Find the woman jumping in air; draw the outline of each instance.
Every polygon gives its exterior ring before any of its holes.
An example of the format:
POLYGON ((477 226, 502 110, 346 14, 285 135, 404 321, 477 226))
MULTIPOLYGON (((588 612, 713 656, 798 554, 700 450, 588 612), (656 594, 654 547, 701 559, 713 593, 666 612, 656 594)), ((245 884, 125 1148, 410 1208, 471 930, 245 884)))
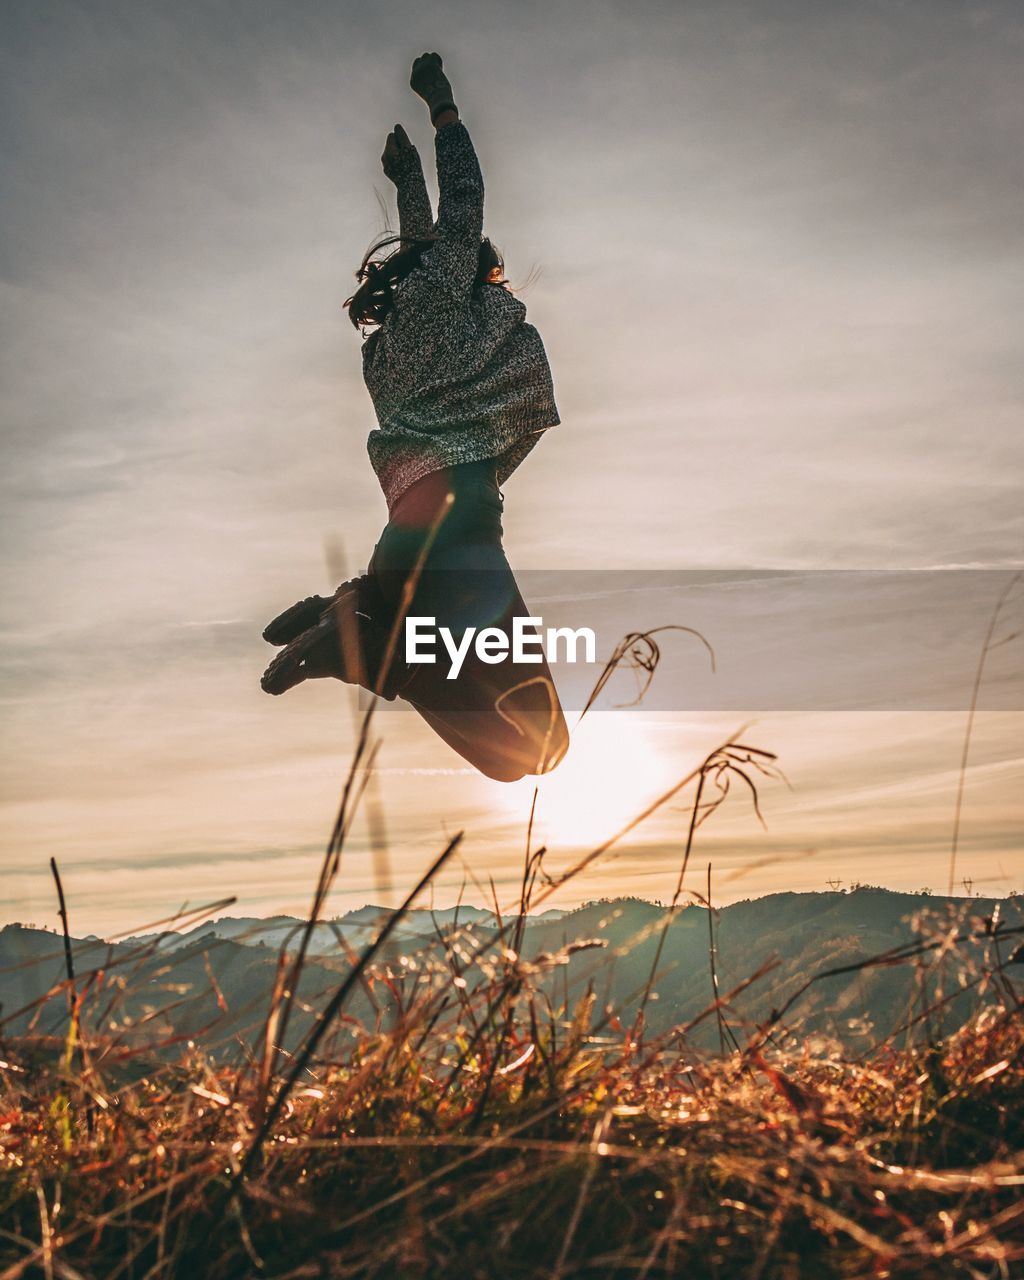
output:
POLYGON ((397 186, 400 233, 373 246, 357 272, 358 288, 345 305, 356 328, 372 330, 362 345, 363 374, 380 425, 368 437, 369 458, 387 499, 389 517, 366 574, 342 584, 331 598, 311 596, 287 609, 262 634, 281 650, 261 678, 264 691, 279 695, 308 678, 335 677, 391 699, 407 700, 449 745, 488 776, 505 782, 551 770, 565 754, 569 737, 547 662, 536 656, 528 663, 488 660, 471 646, 456 680, 449 679, 446 663, 407 662, 402 630, 405 617, 429 618, 458 638, 469 628, 496 627, 510 637, 514 619, 529 616, 502 548, 502 496, 498 490, 547 428, 559 422, 545 350, 537 330, 525 321, 525 307, 506 287, 501 256, 482 232, 484 187, 478 162, 437 53, 425 53, 414 61, 410 84, 427 105, 434 128, 439 196, 438 218, 434 223, 419 156, 400 124, 388 137, 382 159, 384 172, 397 186))

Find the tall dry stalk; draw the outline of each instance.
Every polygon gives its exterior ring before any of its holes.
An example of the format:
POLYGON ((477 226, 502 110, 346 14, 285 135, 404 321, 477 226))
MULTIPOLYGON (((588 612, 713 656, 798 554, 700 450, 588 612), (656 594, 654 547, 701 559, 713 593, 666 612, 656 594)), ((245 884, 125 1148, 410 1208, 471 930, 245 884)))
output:
POLYGON ((987 657, 992 650, 1017 638, 1020 633, 1015 632, 993 643, 993 636, 1003 608, 1015 586, 1021 581, 1022 575, 1018 573, 1013 575, 994 606, 986 633, 981 647, 970 700, 960 764, 956 796, 948 878, 947 897, 953 897, 962 812, 968 761, 975 717, 987 657))

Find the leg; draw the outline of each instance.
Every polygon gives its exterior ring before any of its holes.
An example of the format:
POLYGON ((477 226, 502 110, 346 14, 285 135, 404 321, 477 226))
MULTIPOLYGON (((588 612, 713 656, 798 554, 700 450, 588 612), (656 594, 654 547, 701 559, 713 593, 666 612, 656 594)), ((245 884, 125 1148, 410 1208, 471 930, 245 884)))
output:
POLYGON ((537 678, 537 683, 502 693, 488 703, 485 688, 478 686, 481 706, 479 711, 453 710, 436 702, 433 711, 426 703, 433 700, 428 692, 421 703, 411 691, 407 699, 434 731, 455 751, 486 776, 498 781, 513 782, 527 775, 540 775, 551 771, 559 763, 568 747, 568 732, 553 684, 537 678))
MULTIPOLYGON (((484 663, 471 648, 456 680, 447 679, 447 661, 412 666, 398 696, 410 703, 449 745, 488 777, 505 782, 551 771, 563 757, 568 746, 568 731, 547 661, 517 664, 509 658, 497 664, 484 663)), ((455 548, 434 558, 415 595, 410 613, 434 618, 458 637, 467 627, 496 626, 507 635, 512 634, 513 618, 530 616, 500 545, 455 548)))
POLYGON ((404 662, 404 635, 400 630, 391 671, 381 672, 393 620, 403 604, 410 574, 420 571, 409 613, 433 617, 458 636, 468 627, 498 626, 509 635, 514 617, 530 616, 501 547, 501 503, 492 464, 468 464, 430 475, 411 489, 395 510, 376 547, 368 574, 342 587, 319 613, 320 597, 311 597, 288 610, 267 627, 266 639, 287 645, 269 666, 261 682, 266 692, 280 694, 309 678, 336 677, 391 699, 401 695, 457 753, 494 780, 508 781, 553 770, 568 748, 568 731, 547 662, 485 664, 471 650, 456 681, 448 681, 445 664, 410 667, 404 662), (428 541, 431 549, 426 563, 420 567, 421 554, 428 541))

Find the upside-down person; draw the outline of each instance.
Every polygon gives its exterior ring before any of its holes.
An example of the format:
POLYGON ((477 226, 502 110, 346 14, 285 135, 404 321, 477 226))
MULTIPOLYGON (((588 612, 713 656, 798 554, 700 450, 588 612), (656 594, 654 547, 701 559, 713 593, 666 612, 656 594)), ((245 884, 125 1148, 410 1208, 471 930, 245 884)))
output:
POLYGON ((507 288, 501 256, 483 233, 483 181, 472 141, 460 117, 439 54, 427 52, 413 62, 411 87, 426 102, 434 128, 440 206, 434 223, 419 156, 400 124, 388 137, 381 164, 397 189, 400 232, 373 245, 357 271, 358 289, 346 303, 352 323, 363 332, 362 367, 379 425, 368 436, 368 454, 388 504, 389 518, 365 574, 340 585, 333 597, 309 596, 274 619, 262 634, 269 643, 282 647, 260 681, 266 692, 279 695, 309 678, 333 677, 411 704, 450 746, 489 777, 507 781, 552 770, 566 752, 568 732, 547 662, 487 661, 472 649, 454 681, 443 663, 407 663, 401 633, 405 616, 427 617, 459 636, 468 628, 497 627, 510 636, 513 618, 529 616, 502 547, 502 486, 547 428, 559 422, 547 357, 538 332, 525 320, 526 308, 507 288))

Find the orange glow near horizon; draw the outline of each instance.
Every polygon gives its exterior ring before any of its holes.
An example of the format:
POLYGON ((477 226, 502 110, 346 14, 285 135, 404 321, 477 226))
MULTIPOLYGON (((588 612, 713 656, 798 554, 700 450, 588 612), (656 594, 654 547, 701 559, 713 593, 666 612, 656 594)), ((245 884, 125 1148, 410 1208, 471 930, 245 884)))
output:
POLYGON ((618 831, 677 779, 678 762, 656 748, 651 727, 638 716, 597 714, 586 717, 573 734, 572 744, 566 757, 552 773, 542 778, 528 777, 503 788, 500 798, 514 816, 528 814, 535 786, 539 792, 534 824, 535 842, 562 849, 596 844, 618 831))

